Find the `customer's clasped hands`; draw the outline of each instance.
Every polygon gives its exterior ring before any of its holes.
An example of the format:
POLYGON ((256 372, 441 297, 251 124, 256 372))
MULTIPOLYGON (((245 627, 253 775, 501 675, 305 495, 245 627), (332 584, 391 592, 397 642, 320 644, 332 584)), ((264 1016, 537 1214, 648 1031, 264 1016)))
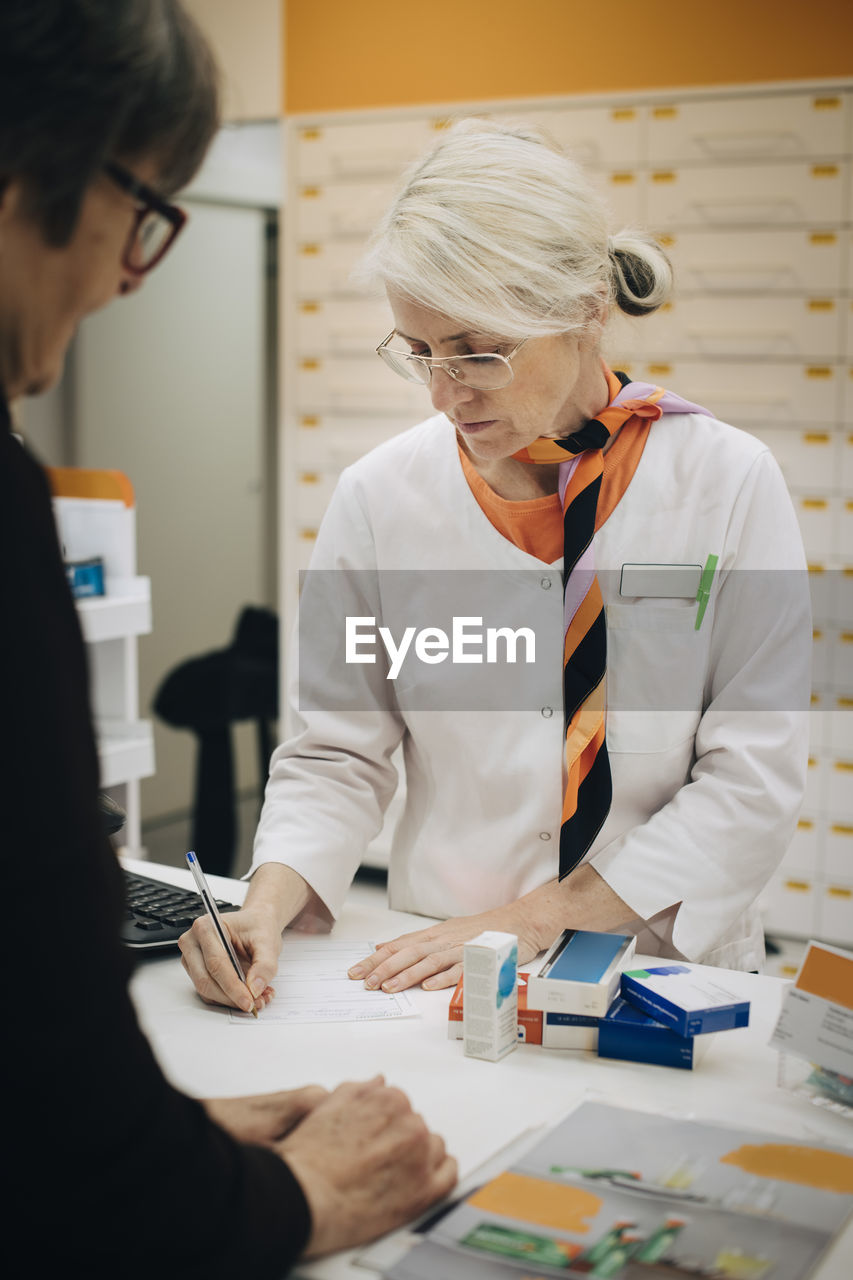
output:
POLYGON ((317 1086, 253 1097, 206 1100, 208 1115, 239 1140, 272 1147, 288 1165, 308 1201, 312 1227, 305 1255, 309 1258, 367 1242, 415 1217, 452 1189, 457 1179, 457 1162, 447 1154, 442 1138, 430 1132, 422 1118, 414 1112, 405 1094, 376 1077, 366 1082, 344 1083, 331 1092, 317 1086))

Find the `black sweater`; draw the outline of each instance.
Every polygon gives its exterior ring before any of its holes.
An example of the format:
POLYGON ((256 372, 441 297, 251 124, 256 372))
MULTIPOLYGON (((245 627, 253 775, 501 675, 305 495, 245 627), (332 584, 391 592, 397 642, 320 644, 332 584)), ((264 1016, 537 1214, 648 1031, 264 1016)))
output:
POLYGON ((116 933, 122 907, 122 882, 113 850, 102 832, 97 806, 98 764, 90 718, 86 657, 73 601, 66 584, 45 473, 11 434, 7 406, 0 395, 0 846, 6 905, 0 937, 5 949, 5 1166, 8 1257, 19 1256, 11 1241, 20 1235, 27 1275, 66 1274, 118 1278, 135 1276, 228 1277, 282 1276, 305 1246, 310 1222, 304 1195, 286 1165, 267 1149, 239 1144, 209 1120, 202 1106, 168 1085, 139 1027, 128 993, 131 962, 116 933))

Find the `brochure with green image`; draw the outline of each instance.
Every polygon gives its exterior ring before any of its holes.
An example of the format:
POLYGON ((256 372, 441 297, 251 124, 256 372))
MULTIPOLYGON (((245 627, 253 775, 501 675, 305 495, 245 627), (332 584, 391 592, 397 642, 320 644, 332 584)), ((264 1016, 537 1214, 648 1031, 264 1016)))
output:
POLYGON ((588 1276, 593 1280, 659 1280, 660 1275, 682 1280, 803 1280, 853 1212, 853 1150, 726 1126, 667 1117, 589 1101, 539 1139, 507 1169, 482 1184, 429 1224, 405 1256, 382 1273, 390 1280, 546 1280, 550 1277, 588 1276))

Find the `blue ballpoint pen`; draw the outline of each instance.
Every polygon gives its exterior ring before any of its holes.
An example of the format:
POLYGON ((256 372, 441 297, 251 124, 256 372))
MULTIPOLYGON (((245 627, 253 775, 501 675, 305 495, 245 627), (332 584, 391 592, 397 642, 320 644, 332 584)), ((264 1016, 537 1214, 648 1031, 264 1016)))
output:
MULTIPOLYGON (((224 927, 213 896, 197 858, 194 852, 190 851, 186 855, 186 860, 193 875, 204 906, 240 980, 246 985, 250 995, 252 994, 230 938, 224 927)), ((252 996, 253 1002, 250 1011, 253 1016, 257 1018, 258 1013, 252 996)))

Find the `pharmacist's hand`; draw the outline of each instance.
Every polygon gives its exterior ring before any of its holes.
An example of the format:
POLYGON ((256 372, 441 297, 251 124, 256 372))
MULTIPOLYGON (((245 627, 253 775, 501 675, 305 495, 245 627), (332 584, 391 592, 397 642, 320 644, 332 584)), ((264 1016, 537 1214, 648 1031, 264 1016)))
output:
POLYGON ((420 984, 426 989, 437 989, 455 986, 462 974, 463 948, 465 942, 488 930, 512 933, 518 937, 518 961, 521 965, 532 959, 545 945, 533 924, 526 903, 516 902, 504 907, 476 915, 451 919, 378 945, 375 952, 348 970, 348 976, 353 979, 365 978, 365 986, 371 989, 380 987, 386 991, 397 991, 420 984))
POLYGON ((319 1086, 307 1086, 299 1089, 283 1091, 268 1094, 231 1098, 203 1099, 202 1103, 210 1118, 239 1141, 259 1145, 274 1145, 290 1134, 299 1123, 329 1096, 328 1090, 319 1086))
POLYGON ((247 1012, 251 1011, 252 1003, 259 1012, 268 1004, 274 993, 270 984, 276 972, 282 941, 279 919, 272 908, 260 904, 222 915, 223 926, 230 936, 252 995, 236 975, 230 960, 208 916, 199 917, 179 940, 183 965, 200 996, 208 1003, 230 1005, 247 1012))
POLYGON ((447 1155, 442 1139, 429 1131, 401 1091, 386 1086, 381 1075, 368 1082, 343 1084, 313 1110, 277 1148, 300 1184, 308 1202, 313 1226, 305 1254, 311 1257, 362 1244, 396 1228, 425 1211, 435 1201, 450 1192, 457 1179, 456 1161, 447 1155))

